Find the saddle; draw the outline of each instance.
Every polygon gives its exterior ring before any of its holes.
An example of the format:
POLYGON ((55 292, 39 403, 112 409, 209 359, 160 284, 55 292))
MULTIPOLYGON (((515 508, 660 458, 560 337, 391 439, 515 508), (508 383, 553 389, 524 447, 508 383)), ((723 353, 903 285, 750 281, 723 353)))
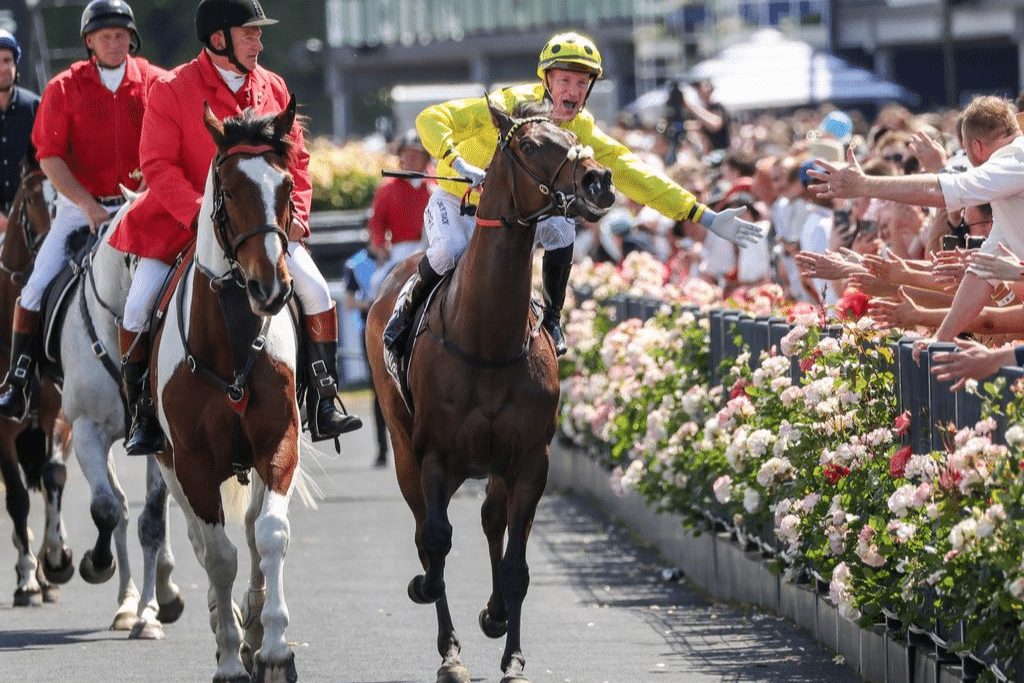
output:
MULTIPOLYGON (((452 273, 450 272, 443 276, 429 293, 420 306, 413 312, 410 332, 406 338, 398 353, 393 355, 393 363, 385 357, 385 364, 389 373, 399 388, 407 408, 412 414, 413 410, 412 394, 408 384, 409 359, 410 360, 417 338, 426 331, 425 315, 441 287, 451 279, 452 273)), ((392 355, 391 351, 385 345, 382 352, 388 356, 392 355)))
MULTIPOLYGON (((91 258, 101 239, 85 225, 69 234, 64 248, 68 257, 65 265, 44 291, 40 312, 40 333, 37 339, 37 357, 39 361, 40 373, 59 385, 63 384, 63 369, 60 358, 60 341, 65 319, 78 285, 91 266, 91 258)), ((90 329, 94 352, 98 358, 108 357, 107 351, 97 339, 94 330, 90 329)), ((120 381, 119 371, 115 376, 120 381)))

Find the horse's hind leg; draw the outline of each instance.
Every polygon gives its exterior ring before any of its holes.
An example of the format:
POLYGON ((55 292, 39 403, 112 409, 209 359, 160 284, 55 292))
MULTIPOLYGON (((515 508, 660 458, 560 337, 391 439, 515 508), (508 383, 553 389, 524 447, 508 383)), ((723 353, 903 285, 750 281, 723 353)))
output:
POLYGON ((64 450, 53 446, 52 441, 48 442, 44 437, 45 448, 50 455, 42 470, 42 481, 45 506, 45 515, 46 523, 43 543, 39 555, 41 569, 46 582, 43 586, 44 601, 55 603, 59 595, 59 589, 57 585, 65 583, 71 579, 74 573, 73 553, 67 544, 67 538, 62 516, 62 496, 67 476, 64 450))
POLYGON ((171 623, 179 617, 184 607, 179 588, 170 580, 170 573, 173 568, 173 557, 170 552, 167 536, 168 490, 154 456, 150 455, 147 459, 147 493, 144 507, 138 521, 138 532, 143 554, 143 577, 138 620, 134 626, 129 637, 133 639, 164 639, 163 623, 171 623))
POLYGON ((42 604, 42 591, 36 575, 37 561, 31 550, 33 535, 28 526, 28 517, 30 501, 28 491, 23 482, 18 464, 14 457, 3 457, 13 453, 13 449, 5 449, 6 453, 0 454, 0 473, 6 488, 6 508, 14 526, 13 540, 18 556, 15 568, 17 581, 13 604, 16 608, 42 604))
POLYGON ((501 480, 492 478, 488 483, 484 502, 481 511, 482 527, 487 537, 492 579, 492 591, 486 606, 479 616, 479 624, 484 634, 491 638, 498 638, 506 635, 508 623, 508 614, 504 598, 501 591, 500 572, 508 513, 506 488, 501 480))
POLYGON ((246 512, 245 523, 245 532, 251 560, 250 565, 251 572, 248 590, 241 608, 244 641, 242 647, 243 662, 248 670, 252 671, 254 663, 254 653, 259 649, 263 639, 263 627, 261 619, 262 610, 266 600, 266 581, 261 569, 256 536, 256 521, 262 509, 266 488, 259 476, 252 479, 252 499, 246 512))
POLYGON ((528 590, 530 579, 526 556, 526 548, 536 509, 546 484, 548 465, 547 454, 542 454, 533 460, 534 466, 529 470, 522 471, 509 492, 508 501, 508 542, 500 565, 499 578, 501 590, 508 613, 508 629, 505 648, 500 667, 505 674, 500 683, 521 683, 529 680, 523 673, 526 662, 521 650, 521 623, 522 605, 528 590))

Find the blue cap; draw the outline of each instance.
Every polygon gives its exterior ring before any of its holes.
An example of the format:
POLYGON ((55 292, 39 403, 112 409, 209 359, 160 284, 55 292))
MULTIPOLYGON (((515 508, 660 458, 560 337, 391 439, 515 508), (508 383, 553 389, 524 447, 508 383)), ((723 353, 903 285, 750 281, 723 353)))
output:
POLYGON ((809 175, 809 170, 824 171, 824 168, 819 164, 818 164, 816 159, 809 159, 801 164, 799 168, 799 179, 801 183, 805 187, 810 184, 818 181, 809 175))
POLYGON ((845 144, 851 140, 853 131, 853 123, 851 118, 846 114, 840 111, 832 111, 822 121, 820 125, 820 130, 831 135, 836 139, 845 144))
POLYGON ((9 31, 5 29, 0 29, 0 48, 4 48, 12 50, 14 54, 16 63, 20 62, 21 52, 22 52, 19 44, 14 35, 9 31))

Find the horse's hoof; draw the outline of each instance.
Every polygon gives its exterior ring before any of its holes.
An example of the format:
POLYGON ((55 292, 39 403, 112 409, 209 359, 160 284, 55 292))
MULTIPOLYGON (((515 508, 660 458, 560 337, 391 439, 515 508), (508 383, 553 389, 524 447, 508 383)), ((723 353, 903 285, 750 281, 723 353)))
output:
POLYGON ((468 669, 460 663, 444 664, 438 669, 436 683, 471 683, 471 678, 468 669))
POLYGON ((158 621, 164 624, 173 623, 178 620, 183 612, 185 605, 183 598, 178 594, 175 598, 168 602, 159 604, 159 608, 157 617, 158 621))
POLYGON ((55 567, 50 565, 43 553, 42 563, 43 574, 48 581, 54 584, 62 584, 66 583, 73 577, 74 573, 73 555, 70 549, 64 549, 61 554, 61 561, 59 565, 55 567))
POLYGON ((290 683, 297 683, 298 679, 294 661, 294 653, 289 653, 288 658, 282 662, 268 662, 257 659, 255 662, 252 683, 264 683, 267 681, 290 683))
POLYGON ((482 631, 487 637, 494 639, 500 638, 506 635, 507 631, 507 620, 496 620, 489 617, 486 607, 481 612, 479 616, 479 624, 482 631))
POLYGON ((119 611, 115 616, 110 628, 113 631, 133 631, 140 622, 139 617, 133 612, 125 610, 126 611, 119 611))
POLYGON ((421 604, 432 604, 439 598, 430 599, 425 593, 424 587, 425 575, 417 575, 409 583, 407 592, 410 598, 414 603, 421 604))
POLYGON ((91 549, 84 554, 79 567, 79 573, 86 582, 93 584, 99 584, 108 581, 113 575, 116 569, 116 560, 112 560, 109 566, 104 568, 98 568, 93 565, 91 549))
POLYGON ((165 638, 165 634, 160 622, 154 622, 138 619, 132 628, 128 638, 131 640, 161 640, 165 638))
POLYGON ((60 586, 50 584, 42 587, 42 598, 44 603, 54 604, 60 602, 61 592, 60 586))
POLYGON ((501 679, 500 683, 529 683, 529 679, 525 675, 521 673, 516 673, 514 674, 509 674, 505 676, 501 679))
POLYGON ((32 607, 41 606, 43 602, 43 598, 41 589, 27 589, 19 588, 14 592, 13 607, 32 607))

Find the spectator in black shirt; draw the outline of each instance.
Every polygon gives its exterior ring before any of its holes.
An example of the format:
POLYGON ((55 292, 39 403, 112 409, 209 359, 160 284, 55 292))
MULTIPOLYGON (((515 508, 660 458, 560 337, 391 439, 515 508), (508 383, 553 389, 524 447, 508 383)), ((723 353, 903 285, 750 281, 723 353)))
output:
POLYGON ((730 144, 730 130, 728 114, 724 106, 713 98, 713 85, 709 79, 704 79, 696 83, 685 93, 684 102, 687 108, 696 120, 708 146, 706 152, 729 149, 730 144))
POLYGON ((18 65, 21 55, 21 47, 12 33, 0 28, 0 232, 6 229, 8 211, 20 183, 21 165, 30 144, 33 124, 40 100, 39 96, 17 85, 18 65))

